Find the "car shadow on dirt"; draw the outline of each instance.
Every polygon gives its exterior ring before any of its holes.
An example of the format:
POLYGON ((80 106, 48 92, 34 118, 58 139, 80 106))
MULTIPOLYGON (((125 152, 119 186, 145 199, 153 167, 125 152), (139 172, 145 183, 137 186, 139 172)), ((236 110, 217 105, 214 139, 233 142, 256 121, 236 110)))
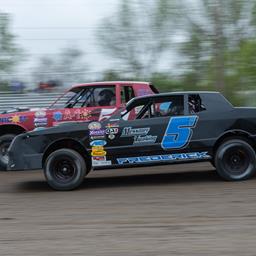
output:
MULTIPOLYGON (((100 175, 97 177, 90 177, 86 178, 82 184, 77 190, 79 190, 105 188, 129 187, 140 186, 152 186, 180 184, 191 183, 217 182, 221 182, 221 180, 215 171, 211 170, 204 171, 194 171, 174 173, 141 174, 121 176, 107 177, 100 177, 100 175)), ((48 186, 47 181, 41 180, 39 181, 34 181, 22 182, 18 184, 18 188, 19 192, 36 192, 49 191, 52 189, 48 186)))

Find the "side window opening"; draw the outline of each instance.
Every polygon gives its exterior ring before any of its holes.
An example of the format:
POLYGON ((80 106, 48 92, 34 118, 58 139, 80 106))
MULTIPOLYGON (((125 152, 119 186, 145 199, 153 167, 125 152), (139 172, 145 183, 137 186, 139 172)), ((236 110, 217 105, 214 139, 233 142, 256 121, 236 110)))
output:
POLYGON ((121 101, 122 103, 126 103, 130 100, 135 97, 134 91, 132 86, 122 86, 121 89, 121 101))
POLYGON ((54 105, 54 108, 72 108, 77 99, 81 94, 82 96, 82 94, 84 90, 80 90, 79 92, 75 92, 71 91, 67 92, 63 97, 57 100, 54 105), (64 100, 65 103, 62 106, 61 103, 63 103, 64 100), (66 103, 65 101, 65 99, 67 99, 66 103))
POLYGON ((79 96, 76 101, 73 105, 73 108, 78 108, 86 106, 89 106, 93 100, 93 92, 94 94, 92 87, 91 89, 85 90, 84 93, 79 96))
POLYGON ((159 104, 157 110, 158 108, 158 115, 161 116, 177 116, 184 115, 184 100, 183 96, 177 96, 167 101, 165 101, 159 104))
POLYGON ((95 94, 96 102, 97 106, 112 106, 116 105, 116 100, 115 87, 113 86, 114 87, 104 88, 99 88, 95 89, 96 93, 95 94))
POLYGON ((109 106, 115 106, 116 104, 116 99, 115 94, 116 96, 115 90, 115 86, 107 86, 109 87, 89 88, 85 90, 84 90, 82 94, 80 94, 72 104, 73 105, 69 107, 75 108, 88 107, 109 106))
POLYGON ((136 116, 136 119, 144 119, 152 117, 152 110, 151 108, 152 106, 150 102, 149 103, 144 105, 141 109, 136 116))
POLYGON ((199 94, 191 94, 193 95, 189 95, 188 102, 189 106, 189 110, 190 114, 193 114, 201 112, 206 110, 206 109, 199 94))
POLYGON ((141 104, 136 106, 128 112, 124 111, 124 113, 122 115, 122 119, 124 120, 128 120, 131 115, 131 113, 135 113, 132 115, 132 119, 130 120, 138 119, 138 115, 139 117, 143 112, 144 114, 147 105, 143 104, 141 104))
POLYGON ((162 117, 175 116, 179 116, 184 115, 184 96, 182 95, 177 95, 173 96, 160 98, 154 98, 143 104, 139 104, 133 108, 133 109, 128 112, 124 114, 123 119, 125 119, 133 110, 135 114, 134 120, 135 119, 142 119, 153 118, 162 117))

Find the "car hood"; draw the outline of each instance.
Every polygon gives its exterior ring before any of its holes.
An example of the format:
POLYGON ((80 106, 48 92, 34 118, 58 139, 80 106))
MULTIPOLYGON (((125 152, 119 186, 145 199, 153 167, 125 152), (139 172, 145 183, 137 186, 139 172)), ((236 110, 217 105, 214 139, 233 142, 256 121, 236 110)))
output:
POLYGON ((0 115, 9 114, 22 113, 33 112, 43 110, 41 111, 45 111, 48 109, 44 108, 37 108, 21 107, 14 107, 7 110, 1 111, 0 110, 0 115))
POLYGON ((87 122, 74 122, 67 123, 51 127, 43 128, 45 127, 41 128, 35 129, 31 131, 26 133, 29 136, 36 136, 51 135, 63 133, 68 133, 72 132, 81 131, 85 132, 89 130, 88 127, 89 121, 87 122))

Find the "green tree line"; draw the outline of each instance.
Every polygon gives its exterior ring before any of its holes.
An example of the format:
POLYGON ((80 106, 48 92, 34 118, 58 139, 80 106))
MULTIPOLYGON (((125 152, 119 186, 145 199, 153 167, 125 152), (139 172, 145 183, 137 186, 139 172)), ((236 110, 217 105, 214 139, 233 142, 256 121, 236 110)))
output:
POLYGON ((113 70, 106 71, 106 77, 122 78, 124 74, 129 74, 131 79, 136 78, 148 79, 152 81, 163 90, 216 90, 222 92, 236 104, 244 104, 246 99, 244 91, 255 90, 256 58, 255 30, 256 22, 256 4, 254 0, 199 0, 195 1, 183 0, 173 0, 137 1, 133 2, 121 0, 116 15, 103 19, 101 28, 98 32, 99 41, 106 54, 115 58, 123 64, 123 68, 120 72, 113 70), (163 55, 167 55, 175 50, 177 56, 172 61, 176 67, 172 72, 171 67, 168 72, 156 72, 156 67, 162 59, 163 55), (174 40, 179 36, 183 38, 180 42, 174 40))
MULTIPOLYGON (((115 60, 116 65, 105 71, 97 80, 114 80, 118 79, 133 80, 149 80, 163 91, 192 90, 216 90, 223 93, 236 104, 242 105, 248 103, 248 99, 251 99, 250 104, 256 104, 252 95, 256 88, 256 4, 255 0, 136 0, 130 1, 120 0, 117 9, 108 17, 103 17, 95 34, 100 47, 103 51, 106 58, 110 58, 115 60)), ((75 81, 85 79, 81 74, 85 71, 87 67, 82 60, 83 53, 79 50, 66 48, 57 55, 52 57, 45 56, 39 60, 37 65, 32 73, 37 79, 46 79, 50 75, 49 79, 66 79, 71 78, 75 81), (67 74, 64 78, 57 73, 64 68, 67 74), (68 75, 76 71, 78 75, 68 75)), ((10 33, 10 17, 6 14, 0 12, 0 74, 10 73, 21 59, 22 51, 15 43, 15 36, 10 33)))

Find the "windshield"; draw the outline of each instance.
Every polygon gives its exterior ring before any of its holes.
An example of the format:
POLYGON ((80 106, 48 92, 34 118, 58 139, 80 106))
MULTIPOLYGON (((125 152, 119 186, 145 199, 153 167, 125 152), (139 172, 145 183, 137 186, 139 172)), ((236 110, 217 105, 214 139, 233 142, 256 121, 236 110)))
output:
POLYGON ((65 108, 70 101, 77 95, 77 93, 72 91, 69 91, 65 93, 58 98, 50 107, 51 109, 54 108, 54 109, 61 108, 65 108))
POLYGON ((76 108, 87 107, 108 106, 115 106, 116 104, 116 99, 115 86, 109 86, 107 87, 87 87, 75 88, 75 89, 64 94, 58 99, 56 101, 50 108, 76 108))

